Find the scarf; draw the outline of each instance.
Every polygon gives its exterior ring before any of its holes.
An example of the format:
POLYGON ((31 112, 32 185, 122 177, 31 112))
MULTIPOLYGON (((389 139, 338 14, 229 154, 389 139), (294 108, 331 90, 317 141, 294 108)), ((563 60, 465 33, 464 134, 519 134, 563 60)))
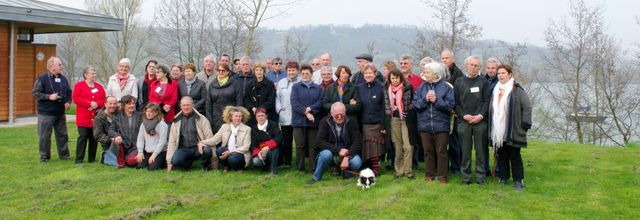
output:
POLYGON ((268 123, 268 119, 263 125, 260 125, 258 122, 257 125, 258 130, 265 132, 267 132, 268 123))
POLYGON ((145 118, 144 120, 143 118, 143 124, 145 128, 146 133, 151 136, 154 136, 156 133, 155 129, 158 124, 161 120, 156 118, 150 120, 145 118))
POLYGON ((238 132, 240 126, 234 127, 233 124, 230 124, 231 128, 231 135, 230 135, 227 147, 228 147, 228 151, 232 151, 236 149, 237 147, 237 142, 236 144, 238 132))
POLYGON ((505 140, 505 134, 507 125, 508 109, 508 98, 511 92, 514 87, 514 80, 513 78, 504 84, 500 83, 497 84, 493 91, 491 104, 493 109, 492 118, 492 124, 491 137, 493 141, 494 148, 501 148, 505 140))
POLYGON ((394 110, 397 104, 397 109, 402 120, 404 117, 404 108, 405 110, 404 104, 402 99, 403 97, 403 89, 404 87, 402 83, 397 86, 394 86, 390 84, 388 90, 390 102, 391 112, 393 116, 393 108, 394 110))
POLYGON ((333 83, 334 81, 335 80, 331 79, 330 80, 326 82, 324 80, 321 84, 321 87, 324 89, 326 89, 329 85, 333 83))
POLYGON ((228 81, 229 77, 228 76, 224 78, 222 78, 222 79, 218 77, 218 81, 220 86, 221 86, 225 85, 228 81))
POLYGON ((192 86, 196 81, 198 79, 194 78, 191 80, 187 80, 185 77, 185 82, 187 86, 187 94, 190 94, 191 88, 192 86))
POLYGON ((344 92, 344 88, 346 87, 346 83, 342 83, 339 79, 337 85, 338 89, 338 94, 340 102, 344 101, 343 100, 344 92))
POLYGON ((125 89, 124 88, 126 85, 129 79, 130 75, 128 72, 125 76, 121 76, 117 73, 116 72, 116 76, 119 83, 121 89, 125 89))
POLYGON ((158 78, 154 77, 150 79, 149 74, 147 73, 144 78, 145 83, 148 85, 150 85, 157 80, 157 79, 158 78))

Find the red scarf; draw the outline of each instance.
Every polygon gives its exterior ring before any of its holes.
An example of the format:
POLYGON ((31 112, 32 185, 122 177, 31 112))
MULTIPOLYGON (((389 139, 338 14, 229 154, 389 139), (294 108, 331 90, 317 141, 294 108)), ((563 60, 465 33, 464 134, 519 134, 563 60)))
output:
POLYGON ((403 89, 404 87, 402 83, 397 86, 394 86, 390 84, 388 89, 390 105, 391 114, 393 114, 393 110, 396 106, 397 104, 397 109, 399 113, 400 118, 403 119, 404 117, 404 111, 405 109, 404 104, 402 99, 403 95, 403 89))
POLYGON ((116 74, 119 84, 121 89, 123 89, 126 85, 130 76, 130 74, 128 73, 124 76, 122 76, 118 74, 116 74))
POLYGON ((154 76, 151 80, 150 78, 148 72, 146 75, 145 73, 144 79, 146 84, 150 86, 150 84, 151 86, 153 82, 157 81, 157 78, 155 77, 154 76))

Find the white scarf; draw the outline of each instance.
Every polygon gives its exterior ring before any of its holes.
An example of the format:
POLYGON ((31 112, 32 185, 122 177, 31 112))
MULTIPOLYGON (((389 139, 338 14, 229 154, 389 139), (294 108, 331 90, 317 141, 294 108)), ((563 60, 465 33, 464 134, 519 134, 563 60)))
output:
POLYGON ((231 126, 231 134, 229 138, 228 145, 228 151, 232 151, 236 149, 237 145, 236 140, 237 142, 237 138, 239 127, 241 126, 234 127, 232 123, 231 126))
POLYGON ((514 87, 514 80, 512 77, 509 81, 504 84, 498 83, 494 88, 492 96, 492 103, 491 103, 493 111, 492 116, 492 124, 491 137, 493 142, 494 148, 501 148, 505 140, 504 139, 507 125, 508 109, 508 98, 511 92, 514 87), (503 93, 500 98, 500 94, 501 90, 503 93))
POLYGON ((261 126, 258 122, 257 125, 258 130, 260 130, 264 132, 267 132, 268 120, 262 125, 261 126))

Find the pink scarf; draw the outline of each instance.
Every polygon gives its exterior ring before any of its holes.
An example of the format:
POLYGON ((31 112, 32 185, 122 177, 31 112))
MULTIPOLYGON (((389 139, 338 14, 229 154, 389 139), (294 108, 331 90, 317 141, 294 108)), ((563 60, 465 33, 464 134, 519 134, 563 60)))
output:
POLYGON ((123 89, 126 85, 130 76, 130 74, 129 73, 124 76, 122 76, 116 73, 116 76, 117 78, 121 89, 123 89))
POLYGON ((403 88, 404 88, 403 84, 399 84, 399 85, 394 87, 394 86, 390 84, 388 90, 390 102, 391 113, 393 114, 393 108, 394 110, 397 104, 397 109, 402 120, 404 117, 404 111, 405 109, 404 104, 402 99, 403 95, 403 88))

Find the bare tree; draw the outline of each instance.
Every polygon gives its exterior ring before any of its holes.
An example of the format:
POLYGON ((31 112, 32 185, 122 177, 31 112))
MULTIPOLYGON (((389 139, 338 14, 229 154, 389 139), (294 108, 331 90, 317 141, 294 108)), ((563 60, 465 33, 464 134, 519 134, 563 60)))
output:
POLYGON ((372 41, 368 41, 366 44, 366 48, 368 53, 375 56, 377 52, 376 53, 375 47, 376 41, 374 40, 372 41))
POLYGON ((300 0, 220 0, 220 6, 227 10, 228 13, 238 21, 242 23, 247 28, 247 37, 243 52, 244 56, 250 56, 253 50, 255 50, 254 45, 256 42, 255 34, 260 24, 264 21, 275 18, 276 16, 280 16, 300 0), (268 11, 272 13, 267 14, 268 11))
POLYGON ((287 60, 293 60, 297 61, 301 63, 306 61, 310 58, 307 54, 309 47, 309 42, 307 38, 303 32, 299 30, 289 30, 286 34, 283 39, 282 50, 279 54, 282 59, 287 60))
POLYGON ((67 33, 63 34, 60 34, 57 42, 58 50, 57 54, 63 61, 64 67, 66 71, 67 76, 72 84, 76 82, 77 79, 76 76, 81 76, 80 72, 82 68, 83 56, 84 58, 86 50, 84 47, 86 34, 80 33, 67 33))
POLYGON ((552 21, 545 32, 545 39, 551 54, 542 56, 546 66, 544 71, 551 73, 559 84, 542 84, 544 89, 557 107, 567 116, 566 118, 572 122, 569 125, 576 134, 576 140, 580 143, 584 143, 584 122, 580 116, 583 112, 579 108, 589 102, 583 98, 587 89, 582 85, 589 73, 588 63, 589 55, 592 49, 593 30, 597 22, 601 21, 601 13, 600 9, 595 7, 591 8, 586 5, 583 0, 570 1, 570 20, 564 19, 559 23, 552 21))
POLYGON ((116 68, 118 60, 126 57, 131 60, 131 72, 135 73, 136 69, 147 58, 149 53, 145 48, 146 41, 150 31, 151 26, 144 26, 141 22, 138 16, 142 8, 142 0, 85 0, 85 3, 91 11, 123 19, 124 23, 123 31, 102 33, 92 33, 89 38, 90 43, 93 47, 87 55, 87 60, 92 61, 98 70, 98 74, 100 79, 105 82, 108 80, 109 76, 116 72, 116 68))
POLYGON ((433 44, 432 48, 438 53, 447 48, 457 52, 463 49, 468 49, 470 42, 480 37, 482 32, 482 27, 471 23, 468 13, 468 11, 472 0, 426 0, 423 2, 436 11, 433 15, 437 23, 433 25, 432 31, 434 35, 433 39, 431 40, 433 44))

